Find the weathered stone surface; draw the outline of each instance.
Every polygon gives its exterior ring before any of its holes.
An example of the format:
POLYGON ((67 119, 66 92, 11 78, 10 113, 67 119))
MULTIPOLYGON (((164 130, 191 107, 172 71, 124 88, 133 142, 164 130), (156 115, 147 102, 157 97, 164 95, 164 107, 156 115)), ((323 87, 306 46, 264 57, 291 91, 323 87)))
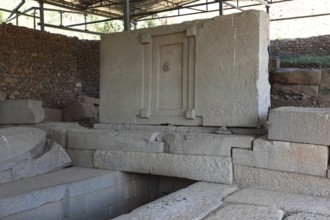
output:
POLYGON ((306 212, 318 214, 323 215, 330 215, 330 202, 328 198, 316 197, 287 193, 283 193, 274 191, 261 190, 257 189, 247 188, 236 192, 229 196, 225 198, 224 202, 247 204, 259 205, 273 207, 284 210, 284 211, 293 213, 302 212, 306 212))
POLYGON ((156 219, 160 220, 183 219, 203 219, 210 213, 219 207, 222 203, 223 198, 230 194, 234 192, 238 189, 236 186, 228 186, 219 184, 205 183, 196 183, 186 188, 171 194, 139 208, 134 210, 129 214, 123 215, 115 219, 118 220, 132 220, 137 219, 152 220, 156 219))
POLYGON ((1 91, 0 92, 0 101, 5 101, 7 98, 7 94, 5 92, 1 91))
POLYGON ((20 127, 14 127, 10 128, 6 128, 0 129, 0 170, 5 170, 24 160, 30 159, 40 154, 44 147, 46 140, 46 133, 41 130, 36 128, 20 127))
POLYGON ((66 151, 70 157, 72 161, 73 166, 82 167, 86 167, 93 168, 93 166, 94 150, 83 150, 71 149, 67 149, 66 151))
POLYGON ((231 158, 229 157, 194 155, 185 155, 161 153, 128 152, 118 151, 96 151, 94 155, 94 166, 98 168, 102 168, 123 171, 161 175, 185 178, 202 181, 230 184, 232 183, 232 165, 231 158))
POLYGON ((63 108, 63 117, 64 121, 69 122, 78 121, 84 119, 89 119, 89 118, 93 119, 97 119, 98 117, 98 110, 95 106, 94 104, 88 103, 84 103, 76 101, 73 102, 67 105, 63 108))
POLYGON ((297 213, 295 214, 290 215, 283 220, 300 220, 304 219, 309 220, 329 220, 330 218, 329 214, 328 216, 320 215, 312 213, 297 213))
POLYGON ((78 101, 84 103, 88 103, 96 105, 99 105, 99 99, 97 98, 95 98, 87 96, 78 96, 78 101))
POLYGON ((163 138, 165 144, 166 152, 170 153, 179 154, 196 154, 200 155, 223 156, 231 156, 231 150, 233 147, 238 148, 245 148, 252 149, 252 142, 256 136, 233 135, 199 134, 187 134, 167 133, 163 138))
POLYGON ((73 122, 43 122, 45 123, 38 124, 37 127, 43 130, 47 133, 47 138, 53 140, 65 148, 67 147, 68 137, 68 130, 85 129, 86 129, 77 123, 73 122))
POLYGON ((322 70, 320 69, 312 69, 292 68, 280 68, 275 71, 272 75, 272 80, 279 83, 286 84, 291 84, 310 85, 319 85, 321 82, 322 74, 322 70))
POLYGON ((269 207, 252 205, 242 204, 233 204, 231 205, 225 205, 225 207, 221 208, 215 212, 209 215, 205 220, 217 220, 221 219, 240 220, 244 219, 245 220, 264 220, 268 219, 275 220, 282 220, 284 213, 282 210, 269 207))
POLYGON ((250 187, 259 188, 278 191, 309 195, 317 196, 330 197, 330 183, 329 179, 320 177, 291 173, 251 167, 246 166, 234 165, 234 178, 236 183, 243 187, 250 187))
POLYGON ((314 96, 318 96, 319 86, 317 85, 288 85, 277 83, 275 83, 272 87, 272 94, 277 94, 302 95, 314 96))
POLYGON ((313 175, 325 177, 328 166, 329 151, 327 146, 296 143, 291 142, 269 141, 265 135, 264 137, 256 139, 253 143, 253 151, 250 151, 238 149, 233 149, 233 163, 235 164, 254 167, 297 173, 313 175))
POLYGON ((329 119, 330 112, 330 108, 315 108, 293 107, 283 107, 279 108, 270 110, 269 121, 269 128, 268 139, 273 140, 285 141, 294 142, 316 144, 330 146, 330 137, 329 133, 330 125, 330 117, 329 119))
POLYGON ((42 102, 37 100, 6 100, 8 101, 0 102, 0 124, 31 124, 38 123, 42 122, 45 117, 45 113, 43 108, 42 107, 42 102))
POLYGON ((63 117, 62 110, 60 109, 54 109, 48 108, 44 108, 45 113, 45 117, 44 121, 51 122, 59 122, 63 121, 63 117))
POLYGON ((113 131, 109 130, 89 129, 79 130, 70 130, 68 133, 68 148, 77 149, 85 149, 109 150, 132 151, 157 152, 164 152, 164 143, 156 141, 156 139, 159 134, 158 132, 129 131, 113 131))
POLYGON ((139 30, 102 36, 101 43, 100 117, 100 123, 160 124, 165 123, 176 125, 230 126, 245 127, 256 127, 266 119, 270 102, 270 86, 268 82, 268 54, 267 50, 269 43, 269 18, 266 13, 259 11, 247 11, 242 13, 228 15, 206 20, 200 20, 163 27, 139 30))

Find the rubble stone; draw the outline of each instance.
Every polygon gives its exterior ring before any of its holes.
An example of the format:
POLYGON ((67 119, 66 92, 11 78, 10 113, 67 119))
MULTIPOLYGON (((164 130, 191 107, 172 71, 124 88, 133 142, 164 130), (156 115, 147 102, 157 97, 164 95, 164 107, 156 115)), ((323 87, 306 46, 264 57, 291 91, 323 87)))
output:
POLYGON ((294 68, 280 68, 275 71, 272 75, 271 79, 276 82, 284 84, 290 84, 309 85, 318 85, 321 83, 322 75, 322 70, 318 69, 314 69, 294 68))
POLYGON ((318 96, 319 86, 317 85, 288 85, 277 83, 275 83, 272 87, 272 94, 280 94, 297 95, 303 95, 314 96, 318 96))

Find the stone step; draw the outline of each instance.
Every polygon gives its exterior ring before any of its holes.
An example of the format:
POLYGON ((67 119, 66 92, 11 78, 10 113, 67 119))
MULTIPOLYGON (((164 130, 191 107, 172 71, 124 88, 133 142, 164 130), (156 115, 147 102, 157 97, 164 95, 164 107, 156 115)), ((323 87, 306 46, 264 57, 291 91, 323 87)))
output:
POLYGON ((98 219, 109 219, 110 202, 121 197, 117 194, 124 191, 119 191, 117 185, 123 183, 125 180, 120 172, 105 170, 73 167, 39 176, 16 181, 7 184, 0 184, 0 219, 6 220, 31 219, 80 219, 91 213, 93 213, 93 208, 98 210, 101 215, 99 208, 105 208, 101 210, 106 217, 98 219), (106 200, 104 196, 108 196, 106 200), (77 218, 79 215, 81 218, 77 218))

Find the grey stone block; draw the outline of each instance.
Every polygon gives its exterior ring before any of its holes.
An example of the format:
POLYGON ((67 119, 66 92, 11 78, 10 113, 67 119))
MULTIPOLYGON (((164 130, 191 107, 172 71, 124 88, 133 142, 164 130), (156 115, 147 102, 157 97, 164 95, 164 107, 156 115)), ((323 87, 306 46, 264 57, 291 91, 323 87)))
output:
POLYGON ((83 130, 70 130, 68 134, 68 148, 77 149, 85 149, 110 150, 131 151, 154 152, 164 152, 164 143, 156 141, 156 139, 159 134, 158 132, 134 131, 113 131, 109 130, 89 129, 83 130))
POLYGON ((255 138, 255 136, 234 135, 198 134, 185 134, 167 133, 163 138, 165 144, 166 152, 170 153, 179 154, 196 154, 200 155, 223 156, 231 156, 231 150, 233 147, 238 148, 252 148, 252 142, 255 138))
POLYGON ((64 219, 81 214, 85 212, 86 211, 85 198, 85 194, 79 196, 68 198, 64 199, 66 200, 61 201, 62 209, 62 218, 64 219))
POLYGON ((99 105, 99 99, 97 98, 86 96, 78 96, 78 101, 84 103, 88 103, 96 105, 99 105))
POLYGON ((137 219, 152 220, 156 219, 160 220, 181 219, 202 219, 219 207, 222 203, 223 198, 230 194, 234 192, 238 189, 236 186, 230 186, 218 184, 206 183, 196 183, 184 189, 178 191, 139 208, 134 210, 129 214, 120 216, 115 220, 133 220, 137 219))
POLYGON ((42 107, 42 101, 34 100, 9 100, 1 102, 0 103, 0 124, 31 124, 38 123, 42 122, 45 117, 45 113, 43 108, 42 107))
POLYGON ((285 93, 283 94, 293 95, 291 94, 298 95, 302 95, 304 94, 310 96, 318 96, 319 90, 319 86, 317 85, 288 85, 277 83, 275 83, 272 88, 272 93, 278 94, 285 93))
POLYGON ((284 192, 302 194, 315 196, 330 197, 330 183, 329 179, 315 176, 304 175, 300 174, 277 171, 267 169, 255 168, 246 166, 234 165, 234 174, 235 182, 242 187, 250 187, 259 188, 284 192))
POLYGON ((20 127, 13 127, 11 128, 6 128, 0 129, 0 170, 4 170, 16 165, 25 160, 29 160, 41 153, 44 147, 46 140, 46 133, 41 130, 36 128, 20 127))
POLYGON ((291 142, 273 141, 269 141, 265 135, 264 137, 256 139, 253 144, 253 151, 250 151, 238 149, 233 149, 233 163, 235 164, 247 166, 256 167, 274 170, 313 175, 325 177, 328 166, 329 151, 327 146, 296 143, 291 142))
POLYGON ((329 136, 330 122, 329 118, 330 112, 330 108, 318 108, 296 107, 281 107, 276 109, 271 109, 269 117, 269 128, 268 139, 273 140, 285 141, 294 142, 316 144, 330 146, 330 134, 329 136))
POLYGON ((44 108, 45 113, 45 117, 44 121, 53 122, 61 122, 63 121, 63 117, 62 110, 60 109, 56 109, 44 108))
POLYGON ((280 68, 275 71, 272 75, 272 80, 279 83, 288 84, 312 85, 319 85, 321 82, 322 74, 322 70, 318 69, 313 69, 293 68, 280 68))
POLYGON ((246 188, 236 192, 229 196, 225 198, 224 202, 246 204, 267 206, 272 207, 276 207, 290 213, 306 212, 324 215, 330 215, 330 202, 329 198, 315 197, 288 193, 284 193, 273 191, 262 190, 250 188, 246 188))
POLYGON ((47 138, 52 139, 63 147, 65 148, 67 147, 68 137, 68 130, 75 129, 87 129, 75 122, 43 122, 45 123, 38 124, 37 127, 43 130, 47 133, 47 138))
POLYGON ((67 149, 66 151, 70 157, 72 161, 73 166, 93 168, 93 159, 95 150, 83 150, 71 149, 67 149))
POLYGON ((232 164, 230 156, 229 157, 194 155, 185 155, 161 153, 130 152, 117 151, 96 151, 94 155, 94 166, 100 168, 132 172, 152 174, 186 178, 194 180, 231 184, 232 182, 232 164))
POLYGON ((329 220, 330 218, 330 216, 319 215, 312 213, 294 213, 296 214, 292 214, 285 218, 285 220, 300 220, 304 219, 309 220, 329 220))
POLYGON ((72 122, 82 120, 87 118, 96 119, 98 118, 98 110, 95 106, 94 104, 89 103, 85 103, 77 101, 75 101, 67 105, 63 108, 63 120, 66 122, 72 122))
POLYGON ((252 205, 244 204, 234 204, 230 205, 226 205, 213 213, 204 219, 207 220, 217 220, 221 219, 240 220, 244 219, 245 220, 260 220, 265 219, 278 220, 282 220, 284 216, 284 212, 282 210, 269 207, 252 205))

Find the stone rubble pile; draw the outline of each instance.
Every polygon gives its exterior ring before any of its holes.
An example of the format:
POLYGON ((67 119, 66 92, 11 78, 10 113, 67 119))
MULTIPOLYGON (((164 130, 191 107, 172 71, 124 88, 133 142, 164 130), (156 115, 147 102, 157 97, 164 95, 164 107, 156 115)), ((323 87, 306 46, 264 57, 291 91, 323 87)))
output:
POLYGON ((40 129, 27 127, 13 127, 11 128, 6 128, 0 129, 0 183, 5 183, 20 179, 39 175, 63 168, 71 165, 71 160, 63 148, 55 142, 49 139, 46 139, 46 133, 40 129))

